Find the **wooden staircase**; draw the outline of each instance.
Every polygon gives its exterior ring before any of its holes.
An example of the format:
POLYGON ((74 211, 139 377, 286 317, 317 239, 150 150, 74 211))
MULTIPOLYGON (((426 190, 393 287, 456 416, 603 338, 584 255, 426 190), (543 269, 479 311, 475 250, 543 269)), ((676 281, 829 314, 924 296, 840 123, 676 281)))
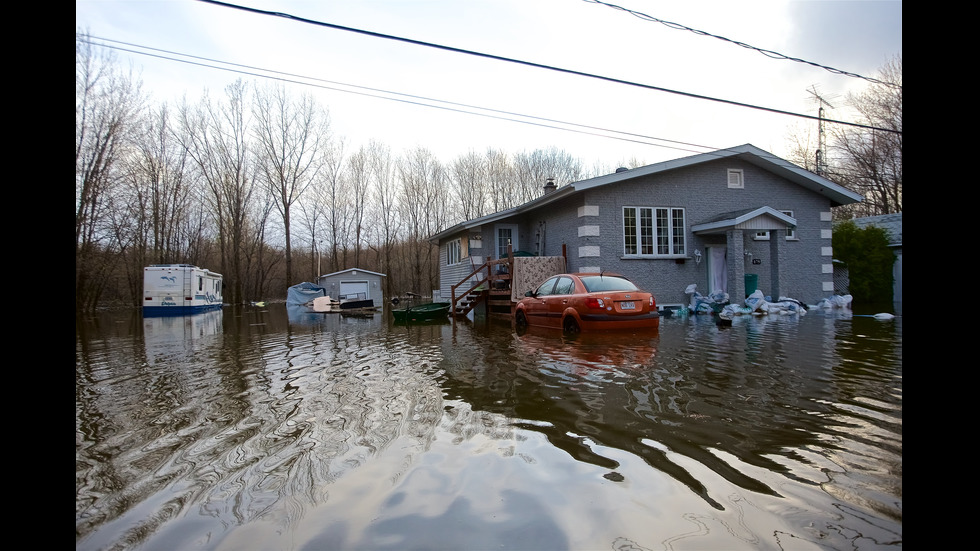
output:
MULTIPOLYGON (((512 319, 516 310, 516 302, 512 302, 512 280, 515 269, 513 249, 508 244, 507 257, 495 260, 489 259, 466 276, 458 283, 451 287, 451 302, 450 315, 454 320, 458 317, 464 317, 477 306, 483 303, 487 303, 487 312, 490 317, 498 317, 512 319)), ((562 245, 562 257, 566 259, 566 247, 562 245)), ((567 266, 567 259, 564 265, 567 266)))
POLYGON ((459 282, 451 287, 451 316, 456 317, 464 317, 477 306, 486 301, 489 314, 496 315, 511 316, 516 305, 511 300, 511 281, 514 263, 512 250, 508 248, 507 258, 494 260, 489 259, 459 282), (470 286, 461 290, 468 282, 470 286))

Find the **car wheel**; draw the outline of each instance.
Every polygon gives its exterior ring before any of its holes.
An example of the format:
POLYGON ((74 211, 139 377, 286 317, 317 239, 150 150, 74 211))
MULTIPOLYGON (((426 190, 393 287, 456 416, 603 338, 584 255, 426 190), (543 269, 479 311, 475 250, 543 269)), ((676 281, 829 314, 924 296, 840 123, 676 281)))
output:
POLYGON ((518 328, 527 328, 527 319, 525 314, 522 310, 515 313, 515 323, 518 328))
POLYGON ((563 329, 566 333, 576 334, 580 332, 580 327, 576 320, 571 316, 566 316, 562 323, 563 329))

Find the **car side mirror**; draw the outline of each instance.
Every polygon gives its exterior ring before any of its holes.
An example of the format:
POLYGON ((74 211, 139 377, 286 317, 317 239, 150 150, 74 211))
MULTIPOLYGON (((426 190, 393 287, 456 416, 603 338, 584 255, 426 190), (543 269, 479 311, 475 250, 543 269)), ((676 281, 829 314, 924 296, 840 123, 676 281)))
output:
POLYGON ((525 297, 535 297, 536 295, 534 291, 529 291, 531 290, 527 291, 524 294, 525 297))

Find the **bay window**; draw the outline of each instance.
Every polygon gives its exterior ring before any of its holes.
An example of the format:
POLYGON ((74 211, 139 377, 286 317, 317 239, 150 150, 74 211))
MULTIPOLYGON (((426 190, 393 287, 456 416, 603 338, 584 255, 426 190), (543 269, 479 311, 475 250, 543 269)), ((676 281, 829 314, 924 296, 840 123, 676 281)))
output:
POLYGON ((667 207, 623 207, 624 254, 628 256, 661 257, 672 257, 686 255, 686 230, 684 209, 667 207))

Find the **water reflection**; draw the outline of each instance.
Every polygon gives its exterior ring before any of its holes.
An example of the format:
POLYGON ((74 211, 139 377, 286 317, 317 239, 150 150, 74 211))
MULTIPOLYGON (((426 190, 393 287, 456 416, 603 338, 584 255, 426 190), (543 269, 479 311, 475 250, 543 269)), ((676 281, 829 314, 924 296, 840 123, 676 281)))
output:
POLYGON ((901 318, 886 323, 839 313, 736 318, 731 326, 717 326, 709 315, 665 320, 655 334, 567 335, 537 328, 518 336, 509 326, 488 322, 394 325, 388 311, 362 318, 300 311, 274 306, 230 309, 205 317, 144 320, 125 315, 76 320, 76 549, 308 549, 503 548, 508 549, 649 548, 876 548, 901 544, 901 318))

